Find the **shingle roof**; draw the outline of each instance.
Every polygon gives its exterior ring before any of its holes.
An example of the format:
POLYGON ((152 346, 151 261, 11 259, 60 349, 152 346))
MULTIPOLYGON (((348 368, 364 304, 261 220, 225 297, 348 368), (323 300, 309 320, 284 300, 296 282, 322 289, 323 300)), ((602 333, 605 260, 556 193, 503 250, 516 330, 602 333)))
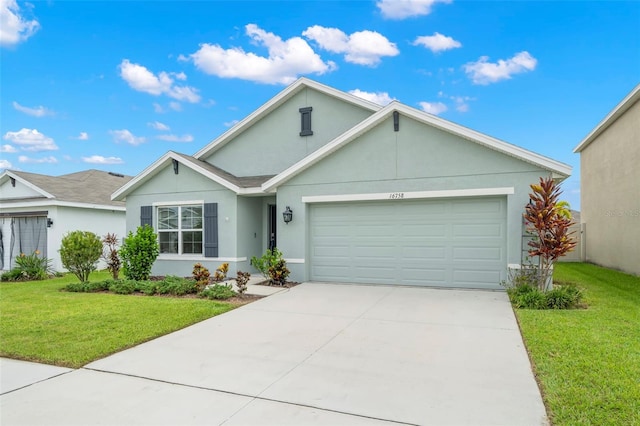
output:
POLYGON ((89 170, 58 176, 53 176, 31 173, 20 171, 11 171, 11 173, 27 181, 54 196, 56 200, 70 202, 89 204, 124 206, 125 202, 115 201, 111 201, 111 194, 132 179, 132 176, 128 176, 96 170, 89 170))
POLYGON ((239 187, 244 188, 249 188, 258 187, 268 180, 276 175, 253 176, 238 177, 229 173, 226 171, 207 162, 195 158, 195 157, 175 152, 173 152, 185 160, 197 165, 239 187))

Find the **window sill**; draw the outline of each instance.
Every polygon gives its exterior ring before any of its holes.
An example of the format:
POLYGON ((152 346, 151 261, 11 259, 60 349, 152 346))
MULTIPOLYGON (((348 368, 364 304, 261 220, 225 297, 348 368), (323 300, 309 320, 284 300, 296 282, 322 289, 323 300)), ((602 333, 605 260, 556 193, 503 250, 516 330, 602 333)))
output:
POLYGON ((158 260, 175 261, 200 261, 198 262, 206 261, 229 262, 238 262, 247 261, 247 257, 232 258, 230 257, 204 257, 203 255, 193 254, 185 254, 181 255, 175 254, 161 254, 158 256, 158 260))

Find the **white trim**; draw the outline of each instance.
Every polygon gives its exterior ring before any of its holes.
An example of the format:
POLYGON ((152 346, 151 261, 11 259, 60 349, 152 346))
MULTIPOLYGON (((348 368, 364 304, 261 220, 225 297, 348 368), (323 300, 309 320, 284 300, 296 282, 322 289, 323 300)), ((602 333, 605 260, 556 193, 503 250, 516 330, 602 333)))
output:
POLYGON ((44 190, 27 180, 13 173, 9 170, 6 170, 0 178, 1 179, 6 176, 7 176, 16 180, 28 187, 29 189, 33 190, 47 198, 51 199, 55 199, 55 196, 44 190))
POLYGON ((522 264, 515 264, 509 263, 508 265, 507 263, 507 268, 510 269, 516 269, 518 270, 522 268, 521 265, 522 264))
POLYGON ((504 187, 500 188, 483 188, 469 189, 404 192, 400 191, 380 193, 358 194, 322 195, 318 196, 302 196, 302 203, 326 203, 330 202, 363 201, 388 200, 391 202, 408 199, 450 198, 461 197, 495 196, 498 195, 511 195, 515 193, 514 187, 504 187))
POLYGON ((353 95, 322 84, 304 77, 301 77, 276 95, 256 110, 193 155, 194 158, 199 159, 210 156, 215 151, 223 146, 239 134, 276 108, 281 105, 305 87, 311 88, 328 95, 359 106, 374 112, 382 108, 381 106, 353 95))
POLYGON ((42 206, 48 206, 69 207, 87 209, 103 210, 122 211, 127 211, 125 206, 102 205, 74 202, 70 202, 53 199, 47 199, 45 200, 39 200, 27 202, 15 202, 17 203, 3 201, 1 210, 17 208, 34 208, 42 206))
POLYGON ((205 257, 202 255, 188 255, 166 254, 160 254, 157 259, 159 260, 176 261, 204 261, 227 262, 240 262, 247 261, 247 257, 240 257, 236 258, 230 257, 205 257))
POLYGON ((278 186, 304 170, 308 168, 368 131, 389 117, 395 110, 408 117, 500 152, 566 177, 571 174, 572 167, 568 165, 467 128, 400 103, 394 100, 389 104, 333 140, 267 181, 262 186, 263 191, 270 192, 278 186))
POLYGON ((159 172, 159 168, 169 166, 171 160, 175 160, 193 170, 237 194, 240 192, 240 188, 232 183, 192 162, 181 155, 172 151, 168 152, 127 183, 112 194, 110 199, 120 201, 124 199, 126 195, 139 185, 145 182, 159 172))
POLYGON ((636 101, 640 100, 640 83, 611 111, 580 143, 579 143, 573 151, 575 153, 581 152, 585 148, 612 124, 616 120, 626 112, 636 101))
POLYGON ((156 202, 152 203, 153 208, 154 207, 174 206, 193 205, 202 205, 204 204, 204 200, 194 200, 192 201, 186 201, 160 202, 156 202))
POLYGON ((305 259, 303 258, 286 258, 284 259, 287 263, 294 264, 303 264, 305 263, 305 259))

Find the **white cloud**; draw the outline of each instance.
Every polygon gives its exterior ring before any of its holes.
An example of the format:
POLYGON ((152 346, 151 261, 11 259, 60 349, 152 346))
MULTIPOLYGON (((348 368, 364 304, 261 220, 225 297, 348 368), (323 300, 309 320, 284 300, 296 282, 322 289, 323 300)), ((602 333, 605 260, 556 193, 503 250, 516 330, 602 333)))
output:
POLYGON ((23 106, 18 103, 14 101, 13 104, 14 109, 29 115, 36 117, 43 117, 49 115, 54 115, 54 112, 48 109, 43 106, 39 106, 34 108, 30 108, 25 106, 23 106))
POLYGON ((163 123, 156 121, 152 122, 149 122, 146 124, 156 130, 161 131, 169 131, 170 129, 170 127, 163 123))
POLYGON ((156 138, 162 140, 170 142, 192 142, 194 139, 192 135, 188 134, 187 134, 180 136, 172 134, 162 134, 164 135, 160 135, 156 136, 156 138))
POLYGON ((135 90, 151 94, 157 96, 163 94, 175 99, 192 103, 198 103, 201 98, 196 88, 189 86, 179 86, 174 84, 174 78, 180 80, 186 79, 185 73, 168 73, 163 71, 156 75, 143 66, 138 64, 131 63, 128 59, 124 59, 119 66, 120 72, 120 76, 135 90))
POLYGON ((448 109, 446 105, 444 103, 440 102, 419 102, 419 104, 423 111, 434 115, 438 115, 444 112, 448 109))
POLYGON ((15 153, 19 151, 14 147, 12 145, 6 144, 0 146, 0 152, 5 153, 15 153))
POLYGON ((126 129, 120 130, 111 130, 110 133, 114 138, 114 142, 124 142, 134 146, 140 145, 147 140, 143 137, 137 137, 133 135, 130 131, 126 129))
POLYGON ((82 140, 88 140, 89 138, 89 136, 87 132, 80 132, 79 136, 75 139, 82 140))
MULTIPOLYGON (((241 47, 233 47, 226 50, 217 44, 201 44, 199 50, 188 56, 198 68, 208 74, 223 78, 235 78, 269 84, 288 84, 294 81, 300 74, 323 74, 337 68, 333 62, 324 62, 301 37, 294 37, 284 40, 279 36, 263 30, 254 24, 245 25, 246 34, 258 45, 266 46, 269 55, 265 57, 251 52, 245 52, 241 47)), ((181 59, 187 59, 183 55, 181 59)))
POLYGON ((33 158, 25 156, 24 157, 23 155, 18 157, 18 161, 21 163, 32 163, 41 164, 45 163, 52 164, 58 163, 58 161, 55 157, 51 156, 42 158, 33 158))
POLYGON ((97 164, 122 164, 125 162, 121 158, 117 157, 106 157, 98 155, 93 155, 89 157, 82 157, 82 161, 86 163, 97 164))
POLYGON ((525 50, 516 54, 511 58, 504 60, 500 59, 495 63, 488 62, 489 56, 481 56, 478 61, 465 64, 463 67, 465 71, 474 84, 486 85, 506 79, 510 79, 512 75, 526 72, 534 70, 537 65, 537 60, 525 50))
POLYGON ((169 106, 172 110, 176 111, 180 111, 182 110, 182 106, 179 102, 171 101, 170 103, 169 101, 169 106))
POLYGON ((157 103, 153 103, 154 111, 154 112, 159 113, 164 113, 166 112, 163 107, 159 104, 157 103))
POLYGON ((442 35, 436 31, 432 36, 418 36, 412 44, 415 45, 421 45, 431 50, 432 52, 437 53, 443 51, 461 47, 462 45, 460 42, 455 40, 451 37, 442 35))
POLYGON ((31 20, 25 19, 22 15, 20 8, 17 4, 16 0, 0 0, 0 45, 5 46, 11 46, 25 40, 35 33, 39 29, 40 25, 36 19, 31 20))
POLYGON ((387 92, 370 92, 362 91, 358 89, 354 89, 349 91, 349 93, 356 96, 366 100, 383 106, 388 104, 396 98, 391 98, 387 92))
POLYGON ((0 170, 5 169, 12 169, 12 162, 11 164, 8 160, 0 159, 0 170))
POLYGON ((240 121, 238 120, 230 120, 232 121, 225 122, 223 123, 225 127, 231 127, 238 123, 240 121))
POLYGON ((380 63, 382 57, 387 56, 395 56, 399 54, 396 44, 391 42, 384 36, 378 32, 366 30, 353 33, 349 35, 336 28, 329 28, 315 25, 304 31, 302 35, 316 42, 323 49, 333 53, 345 53, 344 60, 354 64, 374 66, 380 63))
POLYGON ((57 150, 58 147, 52 138, 48 137, 34 129, 24 128, 16 132, 6 132, 2 139, 12 142, 15 145, 19 146, 22 151, 36 151, 57 150))
POLYGON ((410 17, 426 15, 430 14, 433 5, 437 3, 451 3, 451 0, 379 0, 376 4, 385 18, 394 19, 402 19, 410 17))
POLYGON ((473 101, 477 99, 471 97, 465 96, 451 96, 450 99, 454 101, 456 106, 456 110, 460 112, 468 112, 469 108, 469 101, 473 101))

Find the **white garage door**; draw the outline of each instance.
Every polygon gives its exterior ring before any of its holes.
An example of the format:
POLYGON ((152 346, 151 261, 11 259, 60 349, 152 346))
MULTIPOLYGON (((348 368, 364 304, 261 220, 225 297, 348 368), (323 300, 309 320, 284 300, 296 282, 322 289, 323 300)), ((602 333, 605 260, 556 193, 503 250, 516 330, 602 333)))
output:
POLYGON ((312 281, 478 288, 500 288, 499 282, 504 279, 506 266, 506 197, 441 200, 397 200, 366 202, 312 204, 310 211, 310 273, 312 281))

